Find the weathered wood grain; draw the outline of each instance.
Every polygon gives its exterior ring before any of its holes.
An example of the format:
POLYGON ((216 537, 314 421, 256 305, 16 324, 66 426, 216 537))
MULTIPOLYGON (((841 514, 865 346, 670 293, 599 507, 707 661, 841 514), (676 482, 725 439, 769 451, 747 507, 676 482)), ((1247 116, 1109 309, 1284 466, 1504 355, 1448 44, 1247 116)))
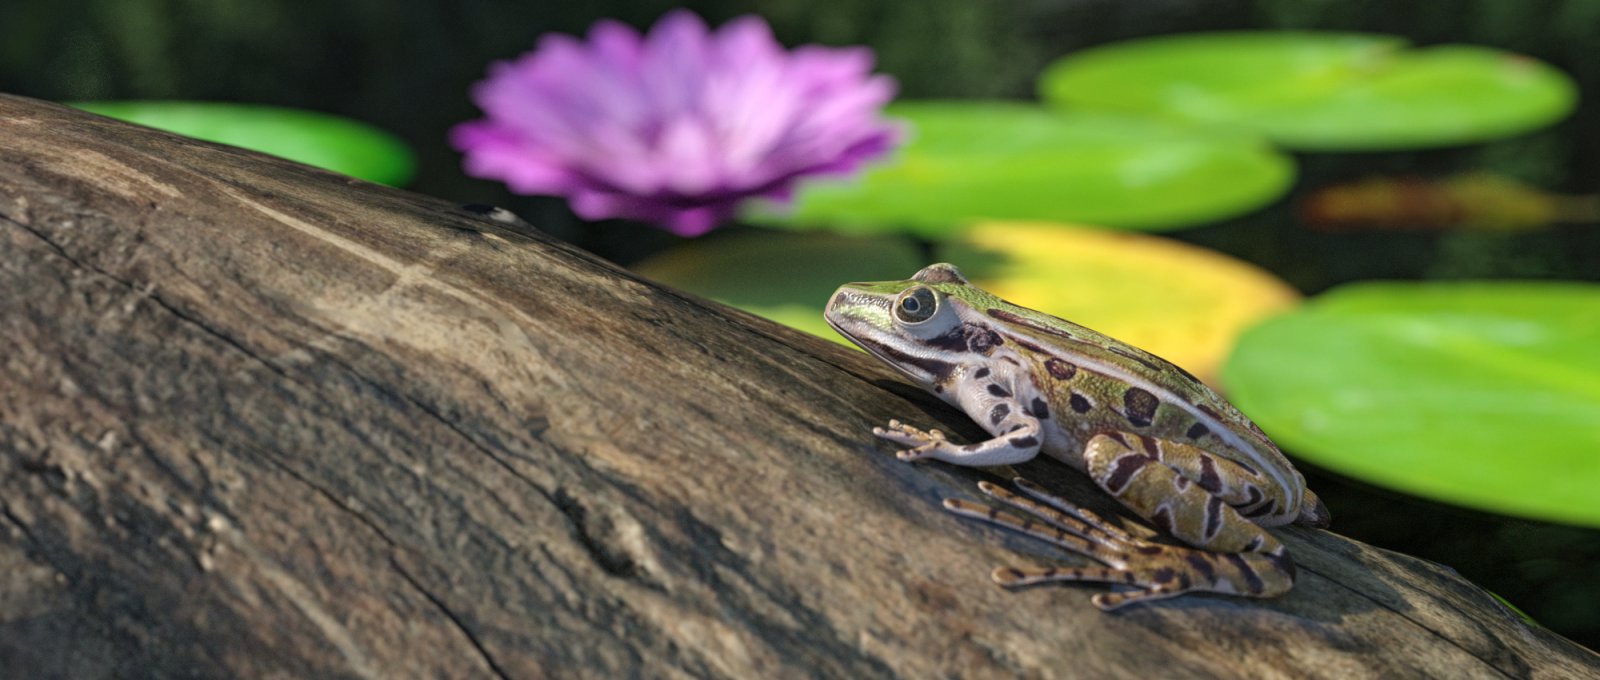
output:
MULTIPOLYGON (((915 393, 861 355, 650 283, 533 231, 508 227, 443 202, 15 97, 0 97, 0 675, 8 677, 1001 677, 1575 677, 1600 673, 1596 655, 1518 618, 1445 568, 1313 530, 1282 530, 1303 571, 1294 593, 1269 603, 1196 596, 1107 615, 1088 605, 1089 588, 1055 587, 1008 593, 987 582, 993 565, 1053 559, 1049 550, 940 512, 940 497, 969 494, 983 472, 897 462, 867 431, 892 416, 970 433, 960 416, 915 393)), ((1099 496, 1082 480, 1056 475, 1072 495, 1099 496)), ((1034 463, 1027 472, 1048 477, 1061 469, 1034 463)))

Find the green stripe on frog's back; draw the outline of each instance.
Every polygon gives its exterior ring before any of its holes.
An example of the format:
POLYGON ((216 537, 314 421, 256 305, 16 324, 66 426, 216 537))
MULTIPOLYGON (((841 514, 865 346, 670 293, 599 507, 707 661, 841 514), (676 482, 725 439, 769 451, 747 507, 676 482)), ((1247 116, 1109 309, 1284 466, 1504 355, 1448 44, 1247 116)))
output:
POLYGON ((1298 488, 1297 484, 1285 477, 1292 468, 1273 443, 1249 419, 1187 371, 1152 354, 1079 325, 997 300, 986 313, 1000 323, 994 327, 1014 346, 1043 355, 1038 362, 1046 367, 1070 365, 1130 386, 1116 399, 1131 431, 1138 432, 1153 424, 1167 429, 1179 424, 1157 413, 1166 413, 1165 404, 1186 413, 1193 422, 1183 422, 1173 435, 1175 440, 1214 434, 1221 442, 1238 451, 1239 461, 1269 475, 1284 488, 1298 488))

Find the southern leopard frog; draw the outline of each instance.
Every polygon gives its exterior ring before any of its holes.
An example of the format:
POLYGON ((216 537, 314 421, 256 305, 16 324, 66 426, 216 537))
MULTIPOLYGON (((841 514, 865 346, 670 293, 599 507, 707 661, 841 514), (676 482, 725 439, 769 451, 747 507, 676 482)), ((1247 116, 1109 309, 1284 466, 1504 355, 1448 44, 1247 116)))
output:
POLYGON ((894 420, 873 434, 907 448, 897 454, 901 460, 933 459, 972 467, 1022 463, 1043 452, 1085 473, 1116 500, 1169 535, 1200 550, 1155 542, 1153 530, 1140 526, 1120 527, 1025 480, 1017 480, 1022 496, 985 481, 979 487, 991 497, 1036 516, 1031 520, 956 498, 944 502, 953 512, 1027 533, 1094 560, 1102 567, 998 568, 992 578, 1007 587, 1051 581, 1088 581, 1129 585, 1134 589, 1098 594, 1093 601, 1102 609, 1199 590, 1265 598, 1283 593, 1293 585, 1294 567, 1285 547, 1263 528, 1295 522, 1325 527, 1330 516, 1298 472, 1257 426, 1195 377, 1157 356, 1066 321, 1008 303, 970 284, 953 265, 935 263, 905 281, 847 284, 833 294, 824 316, 833 328, 919 385, 963 411, 993 436, 987 440, 965 445, 950 441, 938 430, 924 431, 894 420))

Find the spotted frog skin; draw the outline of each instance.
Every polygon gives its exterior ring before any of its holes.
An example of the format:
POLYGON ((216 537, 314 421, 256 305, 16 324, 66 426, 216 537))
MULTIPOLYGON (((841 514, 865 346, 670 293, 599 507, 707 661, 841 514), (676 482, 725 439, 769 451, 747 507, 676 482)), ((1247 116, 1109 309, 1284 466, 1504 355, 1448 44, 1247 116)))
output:
POLYGON ((1285 547, 1263 528, 1295 523, 1326 527, 1330 516, 1296 469, 1250 420, 1188 372, 1149 353, 1066 321, 1008 303, 970 284, 953 265, 935 263, 904 281, 846 284, 833 294, 824 316, 833 328, 920 386, 962 410, 993 437, 970 445, 947 440, 939 430, 924 431, 893 420, 873 434, 905 447, 897 456, 906 461, 930 459, 966 466, 997 466, 1026 462, 1042 452, 1088 475, 1105 492, 1159 529, 1193 548, 1155 541, 1157 533, 1143 526, 1120 527, 1024 479, 1015 480, 1021 495, 985 481, 979 489, 1000 502, 1027 512, 1028 518, 957 498, 944 501, 950 511, 1038 537, 1098 562, 1094 568, 999 568, 992 576, 1001 585, 1018 586, 1051 581, 1088 581, 1132 586, 1095 596, 1094 603, 1104 609, 1191 592, 1212 592, 1254 597, 1274 597, 1292 588, 1295 570, 1285 547))

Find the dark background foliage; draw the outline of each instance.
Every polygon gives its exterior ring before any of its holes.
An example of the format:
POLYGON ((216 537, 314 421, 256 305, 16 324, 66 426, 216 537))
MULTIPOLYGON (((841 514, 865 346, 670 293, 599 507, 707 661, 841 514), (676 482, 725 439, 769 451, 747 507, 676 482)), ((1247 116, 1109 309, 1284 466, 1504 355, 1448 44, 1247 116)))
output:
MULTIPOLYGON (((557 199, 512 197, 498 184, 466 178, 444 136, 450 125, 477 116, 465 93, 490 62, 526 52, 543 32, 583 33, 600 16, 645 26, 676 4, 654 0, 599 0, 585 3, 473 0, 12 0, 0 4, 0 91, 53 100, 160 98, 238 101, 308 108, 365 120, 403 136, 419 153, 420 171, 412 189, 452 200, 506 205, 540 227, 624 264, 671 244, 674 237, 634 224, 580 225, 557 199)), ((1600 120, 1594 98, 1600 91, 1600 0, 1139 0, 838 0, 831 2, 714 0, 689 4, 714 25, 745 12, 761 14, 784 43, 867 44, 876 50, 882 70, 898 78, 903 98, 1032 97, 1034 79, 1047 61, 1066 52, 1128 38, 1205 30, 1273 28, 1371 31, 1402 35, 1419 44, 1474 43, 1515 51, 1547 61, 1574 76, 1585 99, 1571 119, 1539 133, 1484 145, 1413 153, 1302 155, 1296 194, 1334 182, 1396 172, 1436 176, 1468 170, 1489 170, 1550 190, 1580 195, 1600 191, 1600 120)), ((1600 532, 1517 520, 1435 505, 1311 470, 1311 482, 1334 507, 1337 530, 1361 539, 1449 564, 1570 638, 1600 648, 1600 532)), ((1512 235, 1467 232, 1319 234, 1299 228, 1289 201, 1232 222, 1173 234, 1263 265, 1310 295, 1342 282, 1361 279, 1546 278, 1600 280, 1600 224, 1569 225, 1512 235)))

